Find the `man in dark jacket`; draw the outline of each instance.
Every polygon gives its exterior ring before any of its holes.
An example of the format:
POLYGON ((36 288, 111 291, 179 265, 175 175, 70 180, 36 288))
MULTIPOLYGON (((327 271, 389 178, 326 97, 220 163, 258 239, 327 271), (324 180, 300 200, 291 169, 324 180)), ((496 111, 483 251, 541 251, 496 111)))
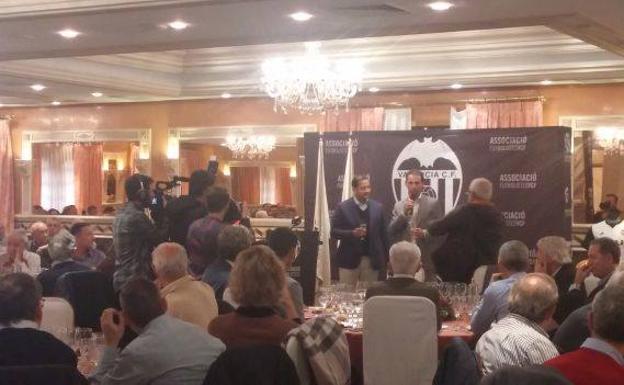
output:
POLYGON ((194 221, 203 217, 207 214, 206 203, 206 195, 209 187, 214 184, 214 177, 205 170, 196 170, 191 174, 189 184, 189 194, 172 200, 166 205, 166 215, 168 220, 169 230, 169 240, 185 246, 189 227, 194 221))
POLYGON ((496 264, 497 260, 497 252, 502 242, 504 221, 502 215, 494 206, 491 201, 493 190, 492 183, 484 178, 477 178, 471 182, 468 191, 468 202, 452 211, 442 219, 431 224, 428 230, 415 230, 415 236, 420 237, 448 235, 445 243, 432 254, 438 275, 445 281, 470 283, 477 266, 496 264))

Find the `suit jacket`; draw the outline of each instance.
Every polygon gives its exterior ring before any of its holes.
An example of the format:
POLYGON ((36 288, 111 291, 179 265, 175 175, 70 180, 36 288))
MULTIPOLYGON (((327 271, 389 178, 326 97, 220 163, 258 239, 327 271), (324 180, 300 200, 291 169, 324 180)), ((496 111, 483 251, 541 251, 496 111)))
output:
POLYGON ((609 275, 601 279, 599 283, 593 291, 587 295, 584 282, 579 289, 575 289, 569 290, 565 296, 563 301, 560 300, 560 303, 564 303, 566 308, 570 313, 575 310, 587 304, 591 304, 596 295, 605 287, 613 273, 610 273, 609 275))
POLYGON ((14 328, 8 327, 0 330, 0 366, 48 365, 62 365, 76 368, 77 363, 77 359, 76 355, 72 349, 56 338, 49 333, 32 328, 14 328))
MULTIPOLYGON (((444 214, 442 208, 437 200, 428 196, 422 195, 418 200, 418 209, 409 219, 405 214, 405 207, 407 203, 407 199, 395 203, 389 228, 391 243, 395 243, 401 241, 414 241, 411 231, 411 227, 416 227, 426 229, 435 221, 442 218, 444 214)), ((431 254, 438 243, 439 237, 428 237, 417 241, 417 244, 421 250, 421 257, 426 280, 431 282, 435 277, 435 268, 431 258, 431 254)))
POLYGON ((44 297, 60 296, 56 289, 57 279, 66 273, 76 271, 85 271, 90 270, 89 268, 72 260, 55 263, 50 269, 42 272, 37 277, 37 279, 40 283, 42 287, 42 293, 44 297))
POLYGON ((223 294, 228 285, 229 277, 232 267, 228 261, 219 257, 211 264, 205 270, 202 277, 202 281, 210 285, 213 289, 217 300, 223 300, 223 294))
POLYGON ((430 300, 436 305, 437 315, 438 330, 440 329, 442 321, 440 298, 439 291, 435 288, 411 278, 403 277, 398 278, 390 278, 385 281, 380 282, 375 285, 368 288, 366 292, 366 299, 376 296, 415 296, 424 297, 430 300))
POLYGON ((387 260, 389 245, 386 222, 381 204, 371 199, 368 200, 368 206, 370 219, 367 228, 369 250, 363 250, 361 240, 353 236, 352 231, 356 228, 360 226, 359 211, 360 210, 353 197, 340 203, 334 212, 331 227, 331 236, 341 241, 337 253, 337 264, 339 268, 354 269, 358 267, 362 256, 370 256, 373 269, 378 270, 384 268, 387 260))
POLYGON ((590 337, 590 331, 588 325, 588 315, 591 310, 591 304, 588 304, 572 312, 560 325, 553 338, 553 342, 561 353, 566 353, 579 349, 585 340, 590 337))
POLYGON ((553 318, 560 325, 573 310, 568 304, 567 296, 569 291, 570 286, 574 281, 576 270, 575 266, 571 263, 563 264, 558 272, 553 277, 557 286, 559 294, 559 302, 553 318))

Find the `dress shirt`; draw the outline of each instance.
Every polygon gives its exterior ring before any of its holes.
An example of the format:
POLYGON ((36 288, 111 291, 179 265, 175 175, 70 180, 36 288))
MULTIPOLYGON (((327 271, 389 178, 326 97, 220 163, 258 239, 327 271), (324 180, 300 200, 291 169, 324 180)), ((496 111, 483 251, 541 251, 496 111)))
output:
POLYGON ((595 338, 590 337, 582 344, 581 348, 586 348, 600 352, 610 357, 620 365, 624 367, 624 356, 616 349, 608 343, 602 340, 595 338))
POLYGON ((548 360, 558 356, 558 351, 552 342, 548 339, 548 335, 540 326, 517 314, 511 314, 492 325, 491 329, 484 334, 477 343, 475 351, 482 366, 483 375, 491 373, 504 366, 525 366, 542 364, 548 360))
POLYGON ((365 211, 368 207, 368 203, 367 201, 363 202, 361 202, 356 198, 355 197, 353 198, 355 202, 359 208, 360 210, 365 211))
POLYGON ((34 277, 40 273, 41 269, 41 259, 39 255, 25 250, 23 252, 23 257, 24 261, 15 261, 11 264, 5 266, 5 262, 7 262, 9 258, 7 254, 4 254, 0 259, 0 273, 4 274, 17 273, 19 272, 27 274, 34 277))
POLYGON ((80 256, 75 256, 74 259, 76 262, 88 267, 93 270, 94 270, 106 259, 106 255, 101 251, 94 246, 89 248, 85 254, 80 256))
POLYGON ((474 309, 471 321, 471 330, 478 336, 484 333, 490 328, 491 324, 505 317, 508 312, 508 295, 514 283, 527 273, 519 272, 512 275, 505 279, 491 283, 486 289, 481 299, 474 309))
POLYGON ((290 294, 296 312, 298 317, 302 322, 305 320, 304 313, 304 309, 303 292, 301 284, 293 278, 287 275, 286 279, 288 290, 290 294))
POLYGON ((39 329, 39 325, 35 322, 31 320, 21 320, 19 321, 10 323, 9 325, 1 324, 0 325, 0 331, 1 329, 10 328, 26 328, 39 329))
POLYGON ((198 385, 202 384, 209 368, 219 355, 226 349, 222 342, 198 327, 172 317, 168 315, 162 315, 149 322, 136 338, 120 352, 115 348, 109 347, 105 348, 95 374, 91 377, 92 382, 107 385, 111 384, 128 385, 141 384, 162 385, 180 384, 191 385, 198 385))

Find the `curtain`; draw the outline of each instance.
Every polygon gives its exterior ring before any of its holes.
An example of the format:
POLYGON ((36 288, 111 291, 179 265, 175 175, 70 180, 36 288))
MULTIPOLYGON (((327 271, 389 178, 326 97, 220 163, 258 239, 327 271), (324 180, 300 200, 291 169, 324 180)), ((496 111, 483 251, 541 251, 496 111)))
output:
POLYGON ((275 167, 267 166, 263 166, 259 168, 260 170, 260 203, 276 203, 276 172, 275 167))
POLYGON ((411 130, 411 108, 399 108, 395 109, 385 109, 383 114, 384 116, 383 129, 387 131, 411 130))
POLYGON ((46 209, 54 208, 60 211, 66 206, 75 203, 73 148, 72 144, 43 144, 41 147, 41 205, 46 209))
POLYGON ((466 104, 467 118, 467 128, 500 128, 523 127, 535 127, 543 125, 543 101, 536 101, 499 102, 489 103, 473 103, 466 104))
POLYGON ((384 122, 384 107, 376 107, 374 108, 353 108, 348 111, 344 110, 340 110, 337 114, 331 111, 327 111, 321 123, 321 131, 325 132, 334 131, 369 131, 382 130, 384 122))
POLYGON ((249 204, 256 204, 260 203, 260 169, 257 167, 230 167, 232 190, 232 195, 235 200, 248 203, 249 204))
POLYGON ((103 191, 102 176, 103 148, 102 144, 87 144, 89 145, 76 144, 73 148, 74 180, 74 185, 75 203, 80 214, 85 209, 92 205, 97 207, 99 213, 102 203, 102 189, 103 191))
POLYGON ((32 202, 32 206, 41 205, 41 176, 42 178, 41 169, 41 144, 32 144, 32 188, 31 192, 32 202))
MULTIPOLYGON (((180 151, 180 176, 189 177, 193 172, 197 170, 202 169, 201 154, 199 151, 181 148, 180 151)), ((181 187, 181 191, 182 195, 187 195, 189 191, 189 183, 182 183, 181 187)))
POLYGON ((136 168, 136 163, 139 156, 139 145, 135 143, 131 143, 129 147, 128 162, 128 175, 132 175, 138 172, 136 168))
POLYGON ((286 205, 292 205, 292 194, 290 174, 290 168, 281 167, 276 169, 275 198, 275 203, 280 203, 286 205))
POLYGON ((4 226, 8 233, 13 227, 14 205, 14 195, 13 158, 11 136, 9 125, 9 121, 5 119, 0 119, 0 180, 2 181, 0 184, 0 223, 4 226))

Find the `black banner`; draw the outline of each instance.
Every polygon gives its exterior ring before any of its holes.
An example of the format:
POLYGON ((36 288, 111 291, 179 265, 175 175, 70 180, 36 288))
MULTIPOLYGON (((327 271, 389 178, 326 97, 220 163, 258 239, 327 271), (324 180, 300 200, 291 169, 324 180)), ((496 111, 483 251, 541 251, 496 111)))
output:
MULTIPOLYGON (((571 236, 571 173, 570 168, 571 138, 570 129, 565 127, 541 127, 534 128, 460 130, 440 129, 388 132, 354 132, 352 136, 354 141, 354 169, 356 174, 370 174, 372 190, 372 198, 383 203, 386 216, 390 217, 394 203, 407 195, 403 181, 404 173, 413 168, 421 169, 425 176, 425 193, 439 200, 447 212, 466 201, 465 193, 471 180, 478 177, 485 177, 494 183, 494 205, 503 213, 506 224, 506 240, 519 239, 533 250, 538 239, 547 235, 559 235, 569 240, 571 236)), ((326 182, 330 213, 340 201, 349 134, 342 132, 323 133, 326 182)), ((312 229, 315 203, 319 133, 305 133, 305 197, 306 229, 312 229)))

